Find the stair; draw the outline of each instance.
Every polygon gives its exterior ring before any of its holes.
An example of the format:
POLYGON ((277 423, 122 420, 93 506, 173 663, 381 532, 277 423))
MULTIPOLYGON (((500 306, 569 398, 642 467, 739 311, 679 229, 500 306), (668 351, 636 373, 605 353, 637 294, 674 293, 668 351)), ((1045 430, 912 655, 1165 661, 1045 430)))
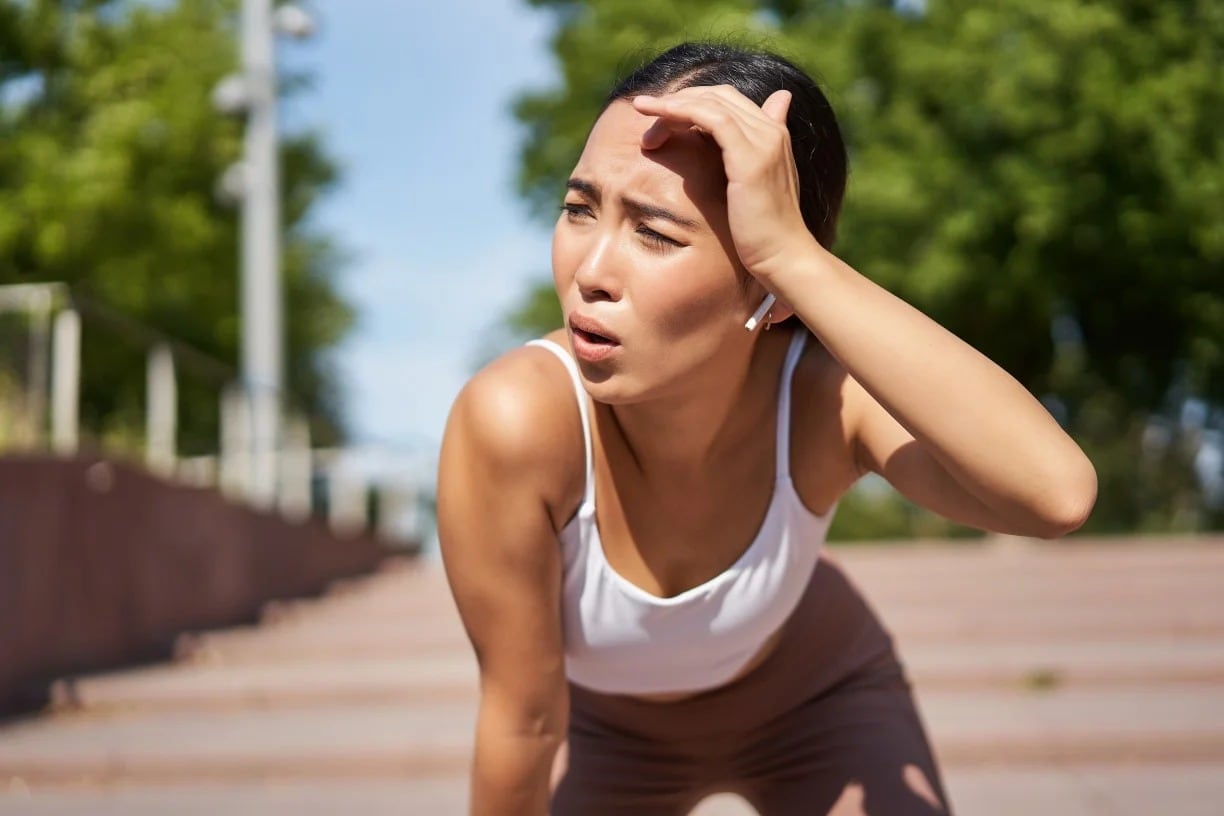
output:
MULTIPOLYGON (((896 638, 957 812, 963 814, 1077 816, 1219 814, 1224 807, 1224 538, 977 542, 834 546, 829 551, 862 588, 896 638)), ((0 814, 292 813, 445 814, 464 812, 476 698, 475 665, 437 562, 393 560, 373 576, 339 583, 323 598, 267 606, 259 625, 181 636, 173 663, 58 681, 49 712, 0 727, 0 814)), ((697 808, 698 816, 736 816, 753 812, 734 797, 715 797, 697 808)))

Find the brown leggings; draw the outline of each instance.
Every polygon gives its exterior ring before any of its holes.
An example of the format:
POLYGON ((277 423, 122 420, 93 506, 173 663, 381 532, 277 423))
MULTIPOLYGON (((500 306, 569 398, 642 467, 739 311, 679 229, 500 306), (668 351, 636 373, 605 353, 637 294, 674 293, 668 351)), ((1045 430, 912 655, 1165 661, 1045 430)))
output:
POLYGON ((928 816, 950 814, 940 775, 912 696, 910 683, 893 647, 892 639, 859 591, 826 550, 803 598, 786 625, 774 652, 758 666, 731 684, 676 702, 653 702, 596 692, 571 684, 571 716, 567 745, 559 758, 550 813, 554 816, 682 816, 713 792, 741 794, 763 816, 883 814, 887 816, 928 816))

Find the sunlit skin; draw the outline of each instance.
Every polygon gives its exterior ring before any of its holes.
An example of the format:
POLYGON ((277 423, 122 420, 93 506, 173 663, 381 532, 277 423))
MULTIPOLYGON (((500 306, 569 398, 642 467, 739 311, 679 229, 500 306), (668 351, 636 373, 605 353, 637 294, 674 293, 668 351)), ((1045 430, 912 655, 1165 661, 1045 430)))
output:
MULTIPOLYGON (((878 472, 911 500, 962 524, 1013 534, 1058 538, 1082 524, 1096 497, 1093 466, 1033 396, 993 362, 823 248, 802 223, 786 119, 790 94, 779 90, 759 106, 729 87, 697 87, 611 104, 597 120, 576 166, 554 234, 552 269, 566 319, 595 320, 620 342, 611 351, 566 328, 551 337, 587 354, 579 366, 595 412, 594 461, 599 535, 610 567, 646 591, 669 597, 708 580, 737 559, 759 525, 770 496, 778 381, 789 331, 746 332, 743 325, 767 291, 777 295, 774 322, 796 314, 815 336, 794 376, 790 456, 796 494, 812 511, 824 511, 865 472, 878 472)), ((558 534, 577 510, 585 485, 583 437, 568 376, 547 351, 525 347, 505 354, 470 380, 452 408, 439 462, 439 539, 453 594, 481 666, 481 694, 472 788, 473 813, 541 813, 547 810, 550 768, 568 729, 568 693, 561 619, 563 565, 558 534)))
POLYGON ((706 136, 693 132, 675 135, 655 150, 643 147, 643 138, 656 118, 638 113, 628 101, 613 102, 596 122, 571 177, 553 239, 553 277, 567 323, 574 312, 596 319, 614 333, 622 346, 613 358, 597 363, 579 362, 594 400, 617 407, 617 421, 632 427, 636 419, 649 424, 694 428, 691 412, 696 406, 719 426, 733 409, 726 398, 740 392, 757 336, 744 331, 743 324, 766 292, 750 278, 735 254, 726 213, 726 181, 719 149, 706 136), (681 223, 653 210, 672 213, 681 223))
POLYGON ((675 382, 708 377, 723 353, 745 357, 754 339, 741 327, 751 310, 749 293, 741 284, 745 272, 726 250, 731 241, 725 211, 725 183, 718 149, 697 133, 679 136, 653 152, 642 147, 642 136, 654 119, 636 112, 628 102, 618 100, 597 120, 572 175, 552 241, 553 277, 566 319, 575 311, 597 319, 616 332, 624 351, 606 363, 583 365, 594 397, 603 403, 631 403, 666 395, 675 382), (645 213, 634 204, 665 210, 692 224, 679 224, 661 215, 645 213))
MULTIPOLYGON (((690 129, 658 138, 657 118, 637 112, 630 101, 614 101, 596 121, 571 176, 553 237, 552 254, 554 281, 567 323, 574 313, 597 320, 616 336, 621 346, 610 360, 592 363, 578 359, 589 392, 597 403, 610 406, 616 423, 642 471, 658 466, 692 469, 716 463, 720 454, 752 437, 773 394, 773 386, 754 387, 752 359, 762 333, 747 333, 744 324, 766 293, 739 261, 727 216, 727 181, 720 149, 709 136, 690 129)), ((779 305, 770 317, 779 321, 789 313, 779 305)), ((775 333, 764 345, 779 346, 786 342, 775 333)))

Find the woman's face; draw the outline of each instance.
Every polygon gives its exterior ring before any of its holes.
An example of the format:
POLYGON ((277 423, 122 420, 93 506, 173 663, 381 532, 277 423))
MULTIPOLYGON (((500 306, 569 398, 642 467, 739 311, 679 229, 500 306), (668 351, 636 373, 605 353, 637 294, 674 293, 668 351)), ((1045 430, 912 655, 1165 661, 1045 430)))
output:
POLYGON ((643 151, 640 137, 654 120, 635 111, 627 101, 611 103, 595 124, 570 179, 563 209, 554 231, 552 254, 554 279, 573 349, 594 397, 605 403, 630 403, 661 394, 700 373, 715 374, 726 354, 751 348, 752 338, 742 326, 764 290, 742 286, 744 273, 734 253, 727 224, 724 174, 718 146, 697 132, 670 137, 659 149, 643 151))

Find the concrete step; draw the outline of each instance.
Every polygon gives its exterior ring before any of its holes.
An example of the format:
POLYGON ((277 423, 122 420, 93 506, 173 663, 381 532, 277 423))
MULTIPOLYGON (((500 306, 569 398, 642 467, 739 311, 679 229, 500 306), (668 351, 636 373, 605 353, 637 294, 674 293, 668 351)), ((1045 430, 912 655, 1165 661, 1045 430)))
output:
MULTIPOLYGON (((958 813, 1120 816, 1219 814, 1224 788, 1224 541, 1034 543, 1006 540, 996 544, 830 547, 895 635, 958 813)), ((395 563, 367 578, 339 583, 323 598, 268 605, 260 626, 184 636, 178 663, 76 679, 57 685, 58 713, 0 726, 0 813, 179 814, 463 813, 476 703, 475 664, 437 562, 395 563)), ((696 810, 696 816, 743 816, 752 812, 731 797, 717 797, 696 810)))
POLYGON ((945 782, 954 810, 963 816, 1035 816, 1196 816, 1219 816, 1224 798, 1224 773, 1219 762, 1187 765, 1105 766, 1065 764, 1033 768, 954 768, 945 773, 945 782))
POLYGON ((319 705, 274 709, 245 708, 232 711, 164 711, 50 716, 7 727, 0 745, 0 777, 19 776, 32 784, 196 782, 226 780, 426 777, 460 773, 468 765, 476 711, 471 701, 426 701, 416 704, 319 705))
MULTIPOLYGON (((124 786, 79 789, 45 788, 19 781, 0 780, 0 814, 7 816, 159 816, 172 813, 179 816, 333 816, 340 813, 359 813, 365 816, 401 816, 405 814, 459 814, 467 812, 467 782, 463 775, 425 779, 313 781, 275 781, 242 783, 124 786)), ((1218 764, 1126 767, 1079 765, 1007 769, 987 768, 956 768, 945 771, 945 783, 954 812, 967 816, 1032 816, 1036 814, 1073 816, 1218 816, 1224 797, 1224 774, 1218 764)), ((737 797, 716 795, 699 805, 690 816, 752 816, 756 813, 737 797)))
POLYGON ((310 624, 300 623, 245 627, 228 630, 182 635, 176 642, 176 654, 181 661, 230 666, 273 663, 288 660, 343 660, 388 656, 411 656, 464 649, 470 650, 466 635, 456 615, 448 613, 407 619, 368 621, 364 623, 338 622, 322 619, 310 624))
POLYGON ((415 701, 444 699, 477 703, 477 667, 469 650, 450 649, 441 654, 409 657, 336 661, 320 660, 238 665, 169 665, 66 680, 52 686, 52 706, 59 711, 78 710, 96 712, 128 710, 143 712, 155 710, 252 707, 261 709, 298 707, 317 702, 322 704, 388 702, 410 705, 415 701))
MULTIPOLYGON (((459 773, 468 761, 475 713, 473 701, 424 698, 411 703, 313 704, 300 708, 95 712, 41 718, 7 728, 0 746, 0 773, 46 782, 66 783, 78 778, 98 782, 223 779, 384 777, 391 774, 459 773)), ((1075 762, 1224 762, 1224 688, 1197 688, 1171 692, 1161 689, 1094 690, 1060 689, 1048 692, 984 691, 930 692, 920 695, 919 706, 940 759, 949 766, 1075 762)))
MULTIPOLYGON (((52 686, 52 704, 58 710, 158 709, 253 706, 259 708, 297 707, 312 702, 410 702, 422 699, 477 700, 477 667, 466 641, 457 642, 453 636, 429 650, 382 649, 387 656, 354 658, 315 653, 308 658, 290 658, 272 648, 279 640, 276 632, 266 632, 263 660, 254 652, 260 638, 242 643, 252 651, 233 664, 230 649, 220 646, 214 662, 161 665, 64 680, 52 686)), ((1049 687, 1070 688, 1200 684, 1224 687, 1224 638, 1183 638, 1145 639, 1126 638, 1103 641, 1041 642, 998 641, 969 645, 953 643, 920 643, 899 649, 920 697, 931 691, 1000 687, 1038 691, 1049 687)))
POLYGON ((967 643, 960 641, 899 640, 897 650, 920 696, 928 691, 981 687, 1006 686, 1039 690, 1049 686, 1084 688, 1099 686, 1166 686, 1203 684, 1224 688, 1224 636, 1162 636, 1140 637, 1121 635, 1104 639, 995 639, 967 643))

